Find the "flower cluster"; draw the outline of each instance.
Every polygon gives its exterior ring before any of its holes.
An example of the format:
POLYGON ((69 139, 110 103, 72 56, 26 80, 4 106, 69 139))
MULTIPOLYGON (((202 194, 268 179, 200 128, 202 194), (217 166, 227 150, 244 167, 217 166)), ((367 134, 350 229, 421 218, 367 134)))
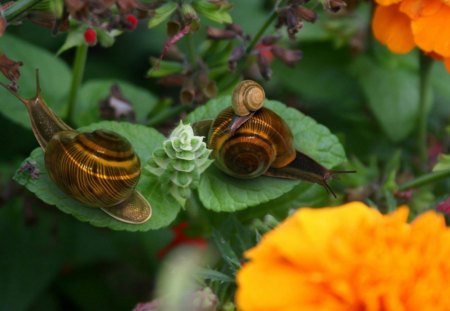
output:
POLYGON ((383 215, 359 202, 353 202, 340 207, 316 209, 302 208, 275 229, 264 236, 260 244, 247 252, 246 256, 250 261, 243 266, 237 275, 238 287, 236 299, 241 311, 324 310, 372 310, 376 311, 403 310, 450 310, 450 296, 446 295, 450 288, 450 229, 446 227, 444 218, 432 212, 423 214, 410 224, 407 223, 408 210, 402 207, 390 215, 383 215))
POLYGON ((375 11, 372 26, 375 37, 392 51, 396 53, 406 53, 417 47, 434 57, 443 60, 448 71, 450 71, 450 46, 448 43, 450 40, 450 5, 449 1, 443 0, 376 0, 378 5, 375 11))
POLYGON ((107 120, 124 120, 132 123, 136 122, 136 114, 132 104, 129 100, 124 97, 118 84, 111 84, 110 91, 107 97, 103 99, 99 102, 100 118, 107 120))
MULTIPOLYGON (((96 45, 98 34, 102 32, 103 37, 108 33, 114 30, 120 31, 127 30, 131 31, 135 30, 138 24, 138 17, 147 17, 150 13, 150 6, 142 4, 137 0, 115 0, 111 1, 89 0, 62 0, 60 1, 48 1, 42 2, 39 6, 33 7, 25 14, 20 18, 28 18, 32 22, 51 29, 55 32, 79 31, 83 33, 83 40, 89 45, 96 45)), ((15 5, 14 2, 10 7, 15 5)), ((73 37, 70 41, 74 41, 73 37)))
POLYGON ((278 10, 278 14, 277 19, 276 28, 280 28, 285 25, 290 39, 295 39, 295 36, 302 27, 303 29, 304 21, 309 22, 314 22, 317 18, 317 14, 312 10, 305 7, 304 5, 306 1, 302 0, 292 0, 294 1, 289 1, 288 5, 278 10))
POLYGON ((200 176, 213 161, 208 158, 212 150, 207 149, 202 136, 195 136, 192 127, 181 122, 173 131, 168 139, 164 141, 163 147, 154 151, 152 159, 147 163, 146 170, 152 174, 158 177, 160 182, 163 187, 167 186, 170 195, 174 197, 181 206, 185 205, 186 199, 190 197, 191 193, 191 189, 196 187, 199 181, 200 176))
MULTIPOLYGON (((303 53, 299 50, 289 50, 278 45, 279 37, 277 36, 268 36, 261 39, 255 46, 250 54, 255 57, 259 72, 264 79, 269 80, 271 77, 272 72, 271 65, 273 58, 276 57, 288 66, 294 66, 301 58, 303 53)), ((207 32, 209 40, 229 40, 236 39, 239 43, 233 50, 228 60, 228 66, 231 71, 235 70, 238 62, 246 57, 246 51, 250 40, 250 36, 244 33, 239 25, 235 24, 231 24, 222 29, 208 27, 207 32)))

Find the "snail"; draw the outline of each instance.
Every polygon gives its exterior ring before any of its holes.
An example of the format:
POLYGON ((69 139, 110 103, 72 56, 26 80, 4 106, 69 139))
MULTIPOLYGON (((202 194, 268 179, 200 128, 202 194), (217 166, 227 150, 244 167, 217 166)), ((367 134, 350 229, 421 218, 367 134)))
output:
POLYGON ((240 127, 252 117, 256 111, 263 107, 264 102, 265 98, 265 93, 263 87, 256 82, 251 80, 243 80, 235 87, 232 96, 232 107, 234 112, 236 116, 230 126, 230 130, 232 135, 240 127))
POLYGON ((36 72, 36 94, 34 98, 28 99, 22 97, 14 90, 1 82, 0 85, 5 88, 26 106, 31 122, 33 132, 39 144, 44 151, 45 167, 54 183, 64 192, 85 205, 95 208, 100 208, 108 214, 116 219, 127 223, 138 224, 146 222, 151 217, 151 207, 147 200, 135 189, 140 177, 140 161, 128 140, 115 132, 107 130, 95 130, 91 132, 79 132, 73 129, 61 120, 47 105, 41 95, 38 70, 36 72))
MULTIPOLYGON (((352 173, 356 171, 338 170, 329 170, 307 155, 295 149, 293 142, 293 135, 289 127, 282 118, 270 109, 262 107, 255 111, 243 122, 239 121, 242 116, 237 115, 234 101, 238 96, 233 95, 233 106, 227 108, 220 112, 214 120, 203 120, 192 124, 196 135, 205 136, 208 148, 212 149, 212 155, 218 168, 230 176, 243 179, 252 179, 262 175, 280 178, 293 179, 300 179, 319 184, 335 197, 336 195, 327 182, 333 175, 343 173, 352 173), (237 121, 239 126, 235 127, 237 121)), ((235 91, 245 93, 249 90, 242 90, 243 86, 254 88, 256 83, 239 84, 235 91)))
POLYGON ((232 106, 234 111, 236 115, 241 116, 246 116, 260 109, 263 105, 265 98, 265 94, 264 90, 261 85, 251 80, 244 80, 239 83, 235 88, 232 95, 232 106))

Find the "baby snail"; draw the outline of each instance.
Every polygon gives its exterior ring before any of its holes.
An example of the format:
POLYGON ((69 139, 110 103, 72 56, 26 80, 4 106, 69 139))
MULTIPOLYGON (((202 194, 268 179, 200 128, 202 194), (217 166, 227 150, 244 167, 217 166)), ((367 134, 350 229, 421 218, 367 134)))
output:
POLYGON ((205 120, 194 123, 193 127, 197 135, 205 136, 208 148, 212 149, 212 155, 218 168, 231 176, 243 179, 251 179, 262 175, 288 179, 299 179, 319 184, 335 197, 336 195, 327 182, 333 175, 343 173, 352 173, 356 171, 338 170, 329 170, 304 153, 296 150, 293 144, 293 135, 289 127, 281 117, 271 110, 262 106, 264 99, 264 92, 261 86, 255 82, 247 80, 242 82, 235 88, 232 98, 232 106, 221 111, 214 120, 205 120), (237 114, 242 111, 246 109, 238 106, 247 106, 250 97, 257 98, 261 105, 256 109, 243 116, 237 114), (247 95, 255 93, 259 95, 247 95))
POLYGON ((45 166, 49 175, 56 185, 64 192, 85 205, 95 208, 100 208, 112 217, 123 222, 134 224, 145 223, 151 216, 151 206, 147 201, 135 188, 139 180, 141 170, 140 161, 128 140, 115 132, 104 130, 95 130, 91 132, 78 132, 67 125, 48 107, 41 95, 38 72, 36 69, 36 96, 30 99, 26 99, 18 95, 16 91, 1 82, 0 84, 22 102, 26 107, 31 121, 32 129, 37 140, 44 152, 45 166))
POLYGON ((230 124, 230 129, 231 135, 254 115, 256 111, 263 107, 264 102, 265 98, 265 94, 264 90, 261 85, 251 80, 244 80, 239 83, 235 88, 232 95, 232 106, 235 116, 231 125, 230 124))

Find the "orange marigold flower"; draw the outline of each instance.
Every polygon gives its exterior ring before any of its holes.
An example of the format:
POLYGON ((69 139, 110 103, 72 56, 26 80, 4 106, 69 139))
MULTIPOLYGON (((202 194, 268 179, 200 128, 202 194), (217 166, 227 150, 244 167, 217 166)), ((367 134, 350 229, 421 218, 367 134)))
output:
POLYGON ((353 202, 339 207, 318 209, 302 208, 275 229, 264 236, 261 242, 254 248, 248 251, 246 255, 250 261, 243 266, 237 275, 238 289, 235 298, 240 311, 292 311, 296 310, 335 311, 399 311, 450 310, 450 229, 446 227, 443 217, 433 212, 423 214, 410 224, 407 223, 408 209, 403 206, 390 215, 384 215, 360 202, 353 202))
POLYGON ((450 71, 450 0, 375 0, 378 4, 372 22, 372 27, 375 37, 382 43, 388 46, 390 50, 396 53, 407 53, 417 46, 426 53, 431 53, 444 60, 444 63, 448 71, 450 71))

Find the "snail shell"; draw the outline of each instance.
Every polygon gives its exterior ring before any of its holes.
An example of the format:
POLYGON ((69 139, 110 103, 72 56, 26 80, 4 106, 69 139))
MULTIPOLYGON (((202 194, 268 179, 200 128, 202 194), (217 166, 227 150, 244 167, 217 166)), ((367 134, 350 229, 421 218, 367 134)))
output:
POLYGON ((140 173, 140 162, 128 141, 121 136, 113 132, 104 130, 96 130, 89 133, 78 133, 74 131, 62 131, 54 135, 47 146, 45 154, 45 164, 48 172, 53 181, 65 192, 71 195, 79 201, 92 207, 100 208, 113 206, 126 200, 131 194, 139 181, 140 173))
POLYGON ((147 200, 135 189, 140 177, 140 162, 129 141, 115 132, 104 130, 97 130, 87 133, 80 133, 66 124, 50 109, 41 96, 38 75, 36 76, 37 88, 37 93, 34 98, 26 99, 18 95, 15 91, 0 83, 4 87, 25 104, 28 111, 35 137, 44 151, 45 165, 50 177, 60 189, 85 205, 95 208, 100 208, 111 216, 123 222, 137 224, 147 221, 151 216, 151 207, 147 200))
POLYGON ((261 85, 251 80, 244 80, 239 83, 235 88, 233 92, 232 99, 232 106, 235 114, 239 116, 247 116, 252 112, 256 111, 262 107, 265 99, 265 94, 264 90, 261 85))
POLYGON ((58 132, 51 138, 46 147, 44 156, 46 168, 51 178, 60 189, 82 203, 93 208, 100 208, 113 217, 126 223, 142 223, 149 219, 151 212, 149 204, 135 188, 138 183, 141 171, 139 159, 128 140, 122 136, 114 132, 106 130, 95 130, 91 132, 62 131, 58 132))
POLYGON ((213 150, 212 154, 218 167, 229 175, 240 178, 247 179, 254 178, 263 174, 271 167, 276 168, 284 167, 295 159, 296 151, 293 145, 293 139, 291 131, 283 120, 274 112, 266 108, 262 108, 255 113, 252 118, 247 121, 232 134, 229 130, 230 125, 236 117, 232 108, 227 108, 220 113, 212 123, 208 136, 208 148, 213 150))

